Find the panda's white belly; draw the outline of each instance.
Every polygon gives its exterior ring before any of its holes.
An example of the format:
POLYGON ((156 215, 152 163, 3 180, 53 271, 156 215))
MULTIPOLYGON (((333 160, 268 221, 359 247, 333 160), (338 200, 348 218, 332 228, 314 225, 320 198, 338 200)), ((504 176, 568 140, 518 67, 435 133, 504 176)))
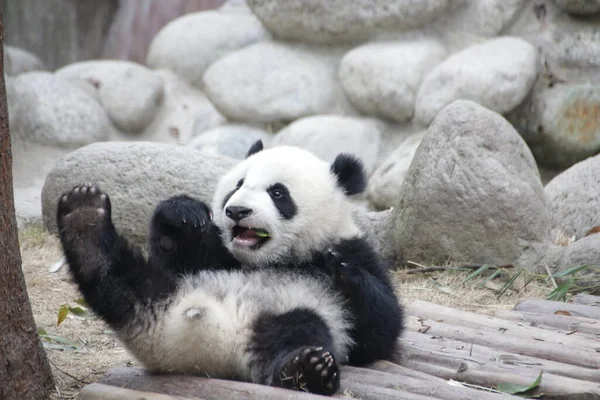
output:
POLYGON ((334 356, 340 360, 345 358, 350 341, 347 332, 350 322, 342 306, 342 300, 323 282, 316 279, 279 273, 256 271, 250 273, 217 271, 212 273, 207 271, 185 280, 165 311, 158 313, 157 324, 144 331, 136 330, 134 340, 124 338, 126 345, 148 369, 201 374, 216 378, 249 378, 248 362, 251 355, 247 350, 255 319, 263 312, 282 313, 300 307, 310 308, 324 319, 331 329, 334 340, 334 356))

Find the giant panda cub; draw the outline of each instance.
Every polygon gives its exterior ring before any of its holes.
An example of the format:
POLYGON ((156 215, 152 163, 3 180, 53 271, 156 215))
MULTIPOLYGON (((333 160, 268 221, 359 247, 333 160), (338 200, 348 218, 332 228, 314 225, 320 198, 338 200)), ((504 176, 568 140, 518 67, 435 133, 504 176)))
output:
POLYGON ((340 154, 331 165, 302 149, 291 147, 264 148, 259 140, 248 152, 247 158, 236 165, 218 182, 212 207, 184 195, 173 196, 157 206, 151 222, 148 259, 116 232, 111 217, 111 203, 108 195, 92 184, 81 185, 62 195, 58 202, 57 219, 61 243, 73 276, 91 309, 110 326, 127 349, 151 372, 196 374, 216 378, 239 380, 329 395, 340 389, 340 364, 359 366, 391 356, 403 327, 402 310, 383 262, 353 222, 349 197, 366 189, 366 179, 361 160, 347 154, 340 154))

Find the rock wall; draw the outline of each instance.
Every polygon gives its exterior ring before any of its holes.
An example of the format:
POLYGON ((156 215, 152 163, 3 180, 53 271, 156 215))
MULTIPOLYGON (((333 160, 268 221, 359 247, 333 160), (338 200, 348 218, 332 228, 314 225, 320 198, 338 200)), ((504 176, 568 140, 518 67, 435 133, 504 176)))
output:
MULTIPOLYGON (((54 72, 30 72, 45 66, 11 49, 13 62, 8 79, 10 128, 16 141, 71 150, 87 145, 56 166, 46 180, 43 211, 48 228, 54 212, 52 196, 72 183, 72 177, 104 177, 122 201, 128 201, 129 185, 150 185, 132 175, 121 185, 120 170, 101 157, 86 160, 99 141, 119 141, 102 148, 103 154, 119 153, 120 164, 135 168, 154 167, 150 179, 163 179, 166 186, 197 192, 194 181, 172 180, 174 175, 200 174, 197 182, 204 182, 202 167, 178 171, 186 164, 169 162, 169 170, 160 178, 155 162, 160 146, 148 151, 137 141, 163 143, 163 152, 172 152, 175 145, 188 147, 185 159, 200 160, 203 153, 214 165, 227 165, 243 157, 249 144, 260 137, 268 147, 286 144, 302 147, 329 161, 344 150, 362 157, 371 179, 366 193, 354 199, 364 208, 359 219, 368 232, 373 232, 382 251, 396 260, 461 260, 516 264, 540 269, 543 261, 559 269, 565 260, 581 260, 580 254, 591 254, 587 240, 568 248, 568 256, 554 239, 561 232, 579 239, 600 222, 587 203, 565 206, 570 176, 577 177, 578 190, 589 191, 583 198, 598 198, 600 183, 589 174, 590 157, 600 152, 600 1, 518 0, 357 0, 234 0, 217 10, 188 13, 168 23, 151 41, 145 65, 125 61, 93 60, 68 65, 54 72), (542 183, 575 164, 544 191, 542 183)), ((145 213, 158 199, 143 190, 145 213)), ((215 180, 215 168, 209 168, 205 179, 215 180)), ((143 228, 136 228, 135 240, 144 239, 143 228)), ((137 198, 122 207, 137 209, 137 198)))

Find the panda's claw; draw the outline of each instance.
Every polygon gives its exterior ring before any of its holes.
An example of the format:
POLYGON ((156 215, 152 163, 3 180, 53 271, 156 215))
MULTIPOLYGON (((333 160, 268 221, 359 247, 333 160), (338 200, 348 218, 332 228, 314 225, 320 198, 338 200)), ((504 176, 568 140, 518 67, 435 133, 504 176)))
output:
POLYGON ((304 389, 311 393, 330 395, 334 394, 339 388, 339 369, 335 362, 333 355, 329 352, 323 352, 323 347, 309 347, 299 351, 281 371, 279 375, 281 386, 292 389, 300 390, 304 389))
POLYGON ((108 196, 97 187, 88 182, 74 187, 68 192, 62 194, 58 203, 57 218, 57 223, 61 231, 67 229, 66 233, 79 234, 86 232, 96 231, 110 225, 110 202, 108 196))

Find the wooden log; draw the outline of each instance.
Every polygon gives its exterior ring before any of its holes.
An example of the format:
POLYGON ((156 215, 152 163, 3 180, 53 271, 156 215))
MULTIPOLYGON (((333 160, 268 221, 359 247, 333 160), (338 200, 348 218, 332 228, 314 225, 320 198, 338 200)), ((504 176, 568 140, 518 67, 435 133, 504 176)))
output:
POLYGON ((504 336, 512 336, 517 338, 530 339, 585 349, 591 349, 600 348, 600 342, 581 337, 577 335, 568 335, 564 332, 551 331, 531 326, 523 326, 523 324, 503 319, 459 310, 423 301, 414 301, 407 309, 407 314, 415 316, 425 318, 461 327, 466 327, 481 330, 495 334, 500 333, 504 336))
POLYGON ((504 364, 526 369, 539 367, 547 372, 557 375, 596 382, 600 380, 600 372, 594 368, 589 368, 508 352, 489 347, 476 344, 462 342, 444 337, 433 337, 426 334, 407 331, 400 340, 400 350, 398 356, 391 360, 398 364, 402 364, 402 359, 410 356, 412 350, 420 352, 438 352, 444 354, 451 359, 460 360, 465 359, 474 361, 482 365, 490 363, 504 364))
POLYGON ((173 396, 156 393, 138 391, 96 383, 92 383, 84 387, 77 396, 79 400, 150 400, 204 400, 199 397, 187 397, 173 396))
POLYGON ((462 341, 465 346, 473 344, 496 348, 507 352, 525 355, 590 368, 600 368, 600 353, 592 348, 585 349, 576 347, 565 346, 564 344, 547 342, 530 338, 519 338, 504 335, 503 333, 452 325, 428 319, 423 319, 409 315, 406 319, 407 330, 415 332, 426 332, 428 336, 442 337, 462 341))
MULTIPOLYGON (((446 339, 422 339, 428 335, 414 333, 407 333, 402 344, 402 357, 395 361, 400 365, 446 379, 450 379, 486 387, 495 387, 501 382, 508 382, 526 385, 534 381, 540 372, 544 371, 540 388, 543 393, 550 396, 583 395, 595 394, 600 397, 600 371, 596 369, 586 369, 579 367, 572 367, 584 372, 583 376, 575 378, 563 376, 553 372, 560 371, 557 365, 537 359, 526 358, 522 356, 516 356, 518 362, 511 363, 504 363, 500 357, 490 357, 489 350, 482 353, 479 346, 473 348, 463 343, 446 339)), ((403 372, 395 367, 383 364, 377 369, 392 373, 396 371, 403 372)))
POLYGON ((205 400, 244 400, 250 398, 259 398, 263 400, 315 400, 328 397, 320 396, 299 391, 295 391, 250 383, 217 379, 210 379, 198 376, 184 375, 166 375, 150 374, 140 368, 117 367, 109 370, 99 382, 103 384, 135 390, 159 393, 174 396, 192 397, 199 396, 205 400))
POLYGON ((592 319, 600 320, 600 307, 583 304, 552 301, 536 299, 525 299, 516 304, 514 308, 515 311, 531 312, 547 314, 554 314, 563 312, 567 312, 572 316, 589 318, 592 319))
POLYGON ((573 298, 573 303, 593 306, 600 307, 600 296, 581 293, 577 293, 573 298))
POLYGON ((346 379, 349 381, 364 383, 374 386, 380 386, 384 388, 400 390, 407 392, 418 394, 427 398, 438 398, 446 400, 496 400, 505 398, 505 396, 473 389, 462 387, 449 386, 446 380, 418 371, 414 371, 386 361, 379 361, 369 365, 368 369, 345 366, 342 371, 342 379, 346 379), (387 364, 394 365, 397 367, 392 370, 387 370, 381 366, 387 364))
POLYGON ((544 328, 546 327, 563 330, 567 335, 573 332, 584 334, 583 337, 600 339, 600 321, 588 318, 549 314, 541 314, 508 310, 500 310, 495 313, 496 317, 517 322, 533 324, 538 327, 544 328))
MULTIPOLYGON (((313 394, 251 383, 185 375, 159 375, 146 373, 143 369, 137 368, 118 367, 109 370, 105 376, 100 380, 102 384, 136 390, 160 393, 165 395, 190 397, 199 396, 204 400, 239 400, 251 398, 259 398, 263 400, 313 400, 331 398, 313 394)), ((344 398, 349 391, 364 400, 422 400, 431 399, 431 397, 408 392, 398 389, 394 390, 370 385, 345 378, 342 370, 341 390, 334 397, 344 398)))

